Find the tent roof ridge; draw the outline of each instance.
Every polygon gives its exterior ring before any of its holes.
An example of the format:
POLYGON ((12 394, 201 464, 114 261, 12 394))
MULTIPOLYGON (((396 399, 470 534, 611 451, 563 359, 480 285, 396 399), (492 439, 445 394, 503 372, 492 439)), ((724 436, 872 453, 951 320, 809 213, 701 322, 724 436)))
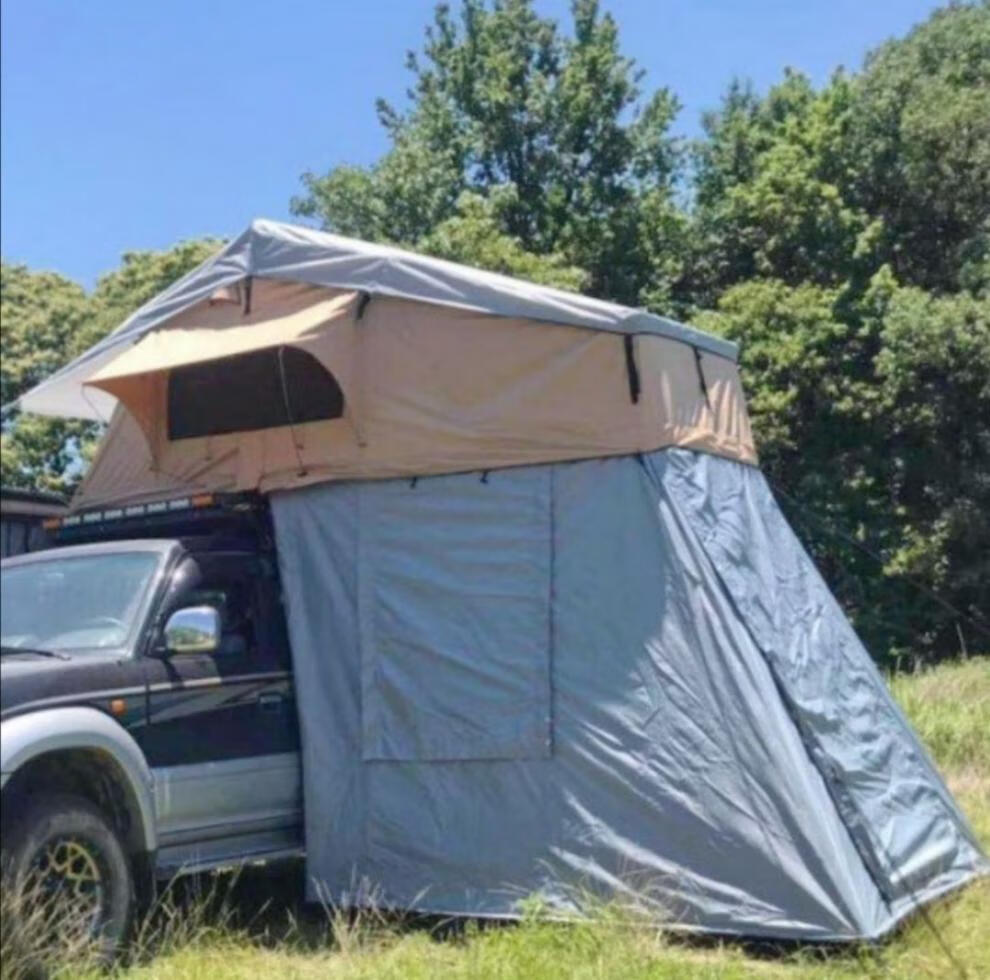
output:
MULTIPOLYGON (((686 342, 715 354, 735 360, 738 354, 738 344, 648 310, 588 296, 576 291, 534 283, 501 273, 429 255, 399 246, 367 241, 293 223, 259 217, 250 223, 251 243, 274 239, 338 249, 342 252, 376 259, 379 270, 386 271, 404 263, 423 270, 435 269, 466 280, 473 280, 493 291, 514 293, 523 290, 545 301, 554 301, 574 307, 571 320, 564 318, 567 310, 549 309, 546 316, 528 315, 533 318, 620 333, 658 334, 686 342), (577 318, 600 319, 600 323, 576 322, 577 318)), ((361 288, 357 283, 340 281, 331 285, 361 288)), ((377 291, 397 295, 385 282, 377 291)), ((417 298, 430 303, 444 300, 424 295, 417 298)), ((264 274, 263 262, 253 271, 264 274)), ((450 301, 449 305, 474 305, 450 301)))

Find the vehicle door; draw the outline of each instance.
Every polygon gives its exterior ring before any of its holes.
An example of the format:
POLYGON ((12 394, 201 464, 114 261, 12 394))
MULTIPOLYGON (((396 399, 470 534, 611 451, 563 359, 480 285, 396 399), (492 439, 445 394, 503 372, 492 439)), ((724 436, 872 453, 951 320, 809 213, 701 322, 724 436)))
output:
POLYGON ((300 822, 301 800, 297 721, 287 642, 274 567, 266 558, 254 554, 203 553, 186 557, 174 576, 178 585, 166 599, 157 620, 157 646, 146 659, 148 715, 140 742, 154 773, 160 837, 163 846, 234 836, 275 834, 300 822), (209 606, 218 612, 221 630, 218 647, 210 653, 180 653, 167 651, 164 636, 169 618, 181 609, 209 606))

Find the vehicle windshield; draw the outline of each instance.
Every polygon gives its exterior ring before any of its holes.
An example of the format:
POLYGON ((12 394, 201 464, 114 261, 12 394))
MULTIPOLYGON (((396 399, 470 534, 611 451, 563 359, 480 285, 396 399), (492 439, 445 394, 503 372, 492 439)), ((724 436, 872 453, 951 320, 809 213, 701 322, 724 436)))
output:
POLYGON ((82 652, 125 646, 130 636, 160 558, 159 553, 147 551, 121 552, 44 558, 4 568, 0 580, 0 641, 3 647, 49 651, 82 652))

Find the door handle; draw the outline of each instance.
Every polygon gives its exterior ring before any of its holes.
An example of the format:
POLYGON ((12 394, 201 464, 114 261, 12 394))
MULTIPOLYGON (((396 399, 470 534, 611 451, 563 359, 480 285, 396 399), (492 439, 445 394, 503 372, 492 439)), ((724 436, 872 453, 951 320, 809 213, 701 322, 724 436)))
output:
POLYGON ((276 713, 281 711, 285 699, 281 693, 260 693, 257 699, 260 708, 263 713, 276 713))

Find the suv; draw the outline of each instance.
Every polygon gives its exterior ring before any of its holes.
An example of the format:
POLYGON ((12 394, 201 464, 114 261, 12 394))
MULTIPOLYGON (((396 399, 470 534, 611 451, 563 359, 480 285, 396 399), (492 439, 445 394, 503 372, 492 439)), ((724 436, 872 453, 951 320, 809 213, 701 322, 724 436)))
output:
POLYGON ((2 868, 6 884, 32 876, 45 886, 77 898, 95 933, 113 949, 125 935, 137 896, 151 889, 155 879, 222 866, 302 855, 302 800, 298 727, 287 635, 267 514, 260 501, 208 496, 57 520, 59 541, 78 542, 2 562, 2 682, 0 698, 0 769, 2 773, 2 868))

